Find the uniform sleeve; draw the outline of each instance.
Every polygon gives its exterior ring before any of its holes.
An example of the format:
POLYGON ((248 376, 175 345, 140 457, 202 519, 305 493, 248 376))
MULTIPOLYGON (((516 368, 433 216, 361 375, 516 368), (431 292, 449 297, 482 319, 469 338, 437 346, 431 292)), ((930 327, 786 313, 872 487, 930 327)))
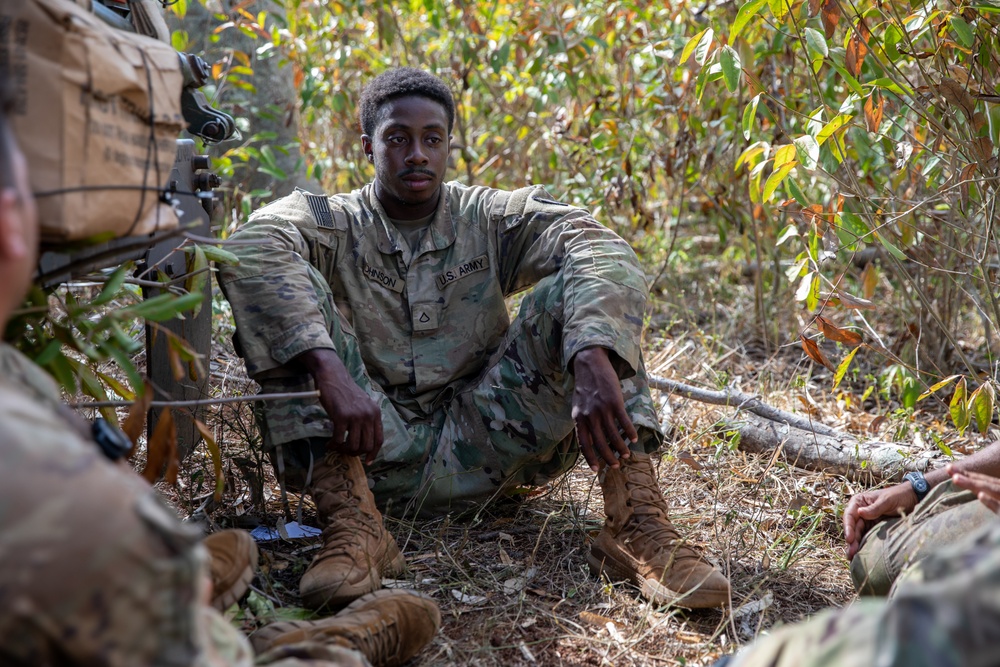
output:
POLYGON ((237 329, 237 340, 249 374, 253 376, 283 365, 307 350, 324 348, 336 349, 327 331, 333 305, 323 277, 317 268, 332 264, 337 248, 337 235, 332 228, 332 215, 328 220, 329 229, 320 229, 303 193, 296 192, 261 209, 232 237, 234 254, 241 260, 238 266, 219 267, 219 282, 231 306, 237 329))
POLYGON ((537 187, 515 191, 504 201, 497 197, 494 206, 505 205, 497 230, 501 280, 506 294, 511 294, 530 287, 546 276, 555 275, 561 280, 564 301, 563 360, 567 365, 577 352, 588 347, 601 346, 617 354, 616 368, 623 379, 634 374, 640 362, 640 340, 648 291, 645 277, 634 251, 622 238, 598 222, 585 210, 554 201, 542 187, 537 187))

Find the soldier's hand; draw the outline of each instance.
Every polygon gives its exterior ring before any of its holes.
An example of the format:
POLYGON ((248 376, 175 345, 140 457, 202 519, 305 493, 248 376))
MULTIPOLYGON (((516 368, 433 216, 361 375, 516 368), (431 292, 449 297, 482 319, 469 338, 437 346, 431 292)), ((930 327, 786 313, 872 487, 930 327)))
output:
POLYGON ((329 447, 342 454, 361 456, 368 464, 374 460, 383 443, 383 432, 379 405, 358 386, 334 351, 326 349, 308 351, 297 358, 309 371, 320 394, 320 402, 332 422, 332 435, 329 447))
POLYGON ((851 560, 860 548, 861 540, 870 528, 882 518, 896 516, 909 512, 917 505, 917 497, 910 484, 908 482, 883 489, 863 492, 852 497, 844 513, 843 522, 845 537, 847 544, 847 559, 851 560))
POLYGON ((618 457, 628 458, 630 452, 623 436, 633 442, 638 441, 638 435, 626 411, 619 379, 610 360, 606 349, 598 347, 583 349, 576 354, 573 360, 575 383, 572 405, 572 416, 575 422, 582 454, 593 471, 598 471, 602 462, 614 468, 619 468, 618 457))
POLYGON ((951 476, 953 483, 962 488, 971 491, 976 494, 979 501, 994 513, 1000 514, 1000 479, 980 473, 961 471, 952 464, 948 464, 945 469, 951 476))

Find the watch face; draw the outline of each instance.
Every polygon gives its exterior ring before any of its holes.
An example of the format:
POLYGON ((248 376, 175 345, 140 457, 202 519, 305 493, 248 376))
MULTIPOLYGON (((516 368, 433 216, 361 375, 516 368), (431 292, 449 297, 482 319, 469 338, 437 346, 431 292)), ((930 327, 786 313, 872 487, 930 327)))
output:
POLYGON ((918 491, 923 492, 927 490, 928 486, 927 482, 923 479, 914 480, 914 486, 918 491))

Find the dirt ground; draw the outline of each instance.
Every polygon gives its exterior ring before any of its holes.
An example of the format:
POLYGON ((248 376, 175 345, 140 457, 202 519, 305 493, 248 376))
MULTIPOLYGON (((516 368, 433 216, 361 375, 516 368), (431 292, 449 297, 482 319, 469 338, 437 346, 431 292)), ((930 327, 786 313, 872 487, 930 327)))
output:
MULTIPOLYGON (((724 610, 693 611, 652 606, 627 585, 595 578, 588 570, 586 553, 603 520, 603 501, 594 474, 582 463, 558 482, 520 498, 496 502, 471 515, 414 521, 386 520, 405 556, 410 571, 385 585, 414 589, 431 596, 442 606, 443 628, 415 665, 707 665, 775 625, 803 619, 826 607, 846 605, 854 597, 843 552, 839 515, 845 502, 859 487, 840 477, 796 469, 775 456, 746 454, 714 426, 734 411, 671 396, 658 396, 673 434, 655 458, 661 486, 674 522, 730 577, 733 588, 732 606, 724 610)), ((838 428, 865 423, 864 415, 847 412, 825 390, 829 377, 812 378, 799 351, 788 348, 765 358, 751 348, 727 348, 714 341, 685 337, 647 340, 651 373, 716 387, 720 371, 736 386, 782 408, 800 410, 807 404, 815 416, 838 428)), ((215 412, 211 421, 223 450, 227 488, 222 503, 207 517, 210 527, 251 527, 299 518, 307 525, 316 525, 311 502, 289 493, 287 516, 280 489, 252 445, 257 439, 248 405, 236 405, 215 412)), ((316 538, 261 542, 262 568, 250 597, 229 613, 248 632, 275 618, 309 617, 298 605, 297 580, 318 547, 316 538)), ((186 461, 178 488, 166 489, 183 515, 191 515, 212 487, 212 464, 202 446, 186 461)), ((237 359, 222 349, 213 361, 213 385, 228 395, 253 392, 237 359)))

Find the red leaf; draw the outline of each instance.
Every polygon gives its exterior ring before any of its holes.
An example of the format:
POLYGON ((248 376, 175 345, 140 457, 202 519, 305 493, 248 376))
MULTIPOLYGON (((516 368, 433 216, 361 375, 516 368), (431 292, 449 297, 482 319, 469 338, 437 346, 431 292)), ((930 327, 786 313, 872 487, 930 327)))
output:
POLYGON ((821 17, 824 28, 826 39, 832 39, 835 29, 839 21, 840 15, 840 8, 837 0, 825 0, 822 8, 821 17))
POLYGON ((801 335, 800 336, 800 340, 803 348, 807 356, 814 361, 833 371, 834 369, 832 365, 824 356, 815 342, 801 335))
POLYGON ((866 101, 864 107, 865 118, 868 131, 873 133, 877 133, 883 119, 884 99, 873 90, 873 91, 866 101), (878 95, 878 101, 875 102, 876 95, 878 95))
POLYGON ((166 481, 171 484, 176 483, 178 467, 177 436, 172 414, 169 408, 165 408, 161 414, 158 422, 147 444, 147 458, 146 465, 141 474, 144 479, 152 485, 159 479, 161 471, 166 467, 166 481))
POLYGON ((838 327, 822 316, 817 316, 816 321, 823 336, 830 340, 843 343, 852 347, 859 345, 863 342, 863 338, 856 332, 838 327))

